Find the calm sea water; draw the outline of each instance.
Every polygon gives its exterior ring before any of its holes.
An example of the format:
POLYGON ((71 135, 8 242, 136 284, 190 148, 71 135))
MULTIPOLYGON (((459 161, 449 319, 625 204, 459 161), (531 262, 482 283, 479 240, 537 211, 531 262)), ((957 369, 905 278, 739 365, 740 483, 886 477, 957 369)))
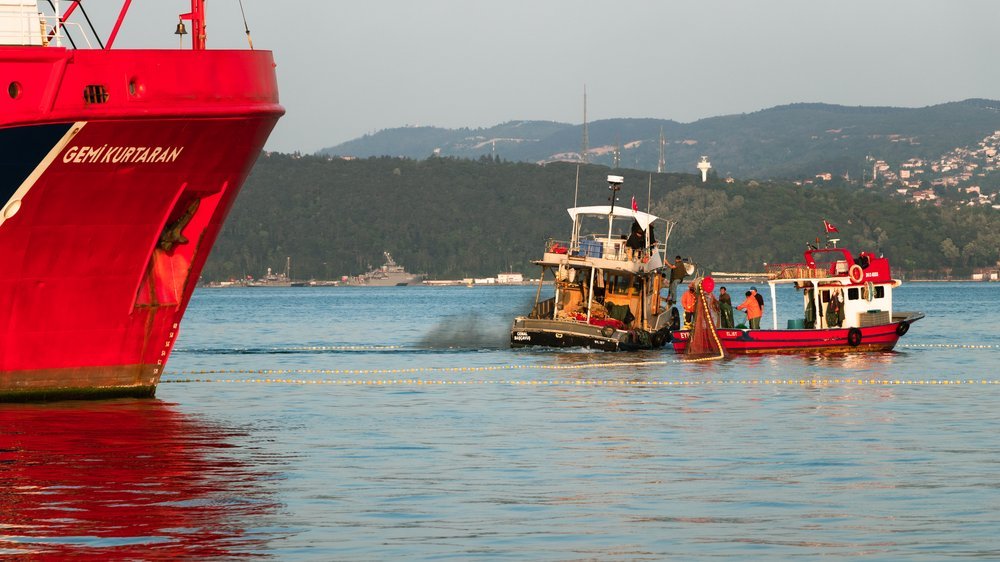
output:
MULTIPOLYGON (((531 306, 535 287, 198 289, 156 399, 0 406, 0 558, 209 559, 344 560, 430 559, 600 560, 854 558, 881 560, 1000 557, 1000 438, 1000 372, 1000 284, 912 284, 896 291, 896 310, 925 310, 895 353, 853 356, 736 358, 726 362, 680 363, 671 351, 624 354, 507 349, 509 319, 531 306)), ((798 302, 785 292, 784 315, 798 309, 798 302)))

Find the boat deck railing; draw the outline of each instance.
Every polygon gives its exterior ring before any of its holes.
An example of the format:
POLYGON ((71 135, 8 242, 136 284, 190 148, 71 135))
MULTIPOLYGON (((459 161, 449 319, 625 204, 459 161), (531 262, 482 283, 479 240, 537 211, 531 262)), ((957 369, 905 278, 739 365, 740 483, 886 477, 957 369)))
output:
POLYGON ((551 319, 554 313, 555 301, 555 296, 548 299, 537 303, 533 308, 528 318, 537 319, 551 319))
POLYGON ((783 263, 781 264, 770 264, 765 267, 765 271, 769 280, 825 278, 829 276, 828 272, 822 269, 809 267, 806 263, 783 263))
POLYGON ((632 261, 628 249, 625 245, 625 240, 620 238, 610 238, 596 235, 581 239, 576 243, 570 241, 550 239, 546 242, 545 253, 566 254, 572 257, 597 258, 608 260, 624 262, 632 261))
POLYGON ((29 2, 11 3, 0 6, 0 45, 13 46, 47 46, 51 44, 58 46, 63 46, 63 40, 68 38, 66 31, 70 29, 74 30, 73 36, 85 43, 88 48, 93 48, 89 35, 85 31, 82 25, 76 22, 62 21, 59 13, 44 13, 39 11, 39 7, 36 2, 29 2))

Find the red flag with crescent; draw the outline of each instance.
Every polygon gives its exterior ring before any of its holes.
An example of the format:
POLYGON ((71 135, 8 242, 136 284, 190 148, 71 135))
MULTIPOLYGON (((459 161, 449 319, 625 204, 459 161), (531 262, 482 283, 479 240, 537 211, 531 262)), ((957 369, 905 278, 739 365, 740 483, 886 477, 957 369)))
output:
POLYGON ((833 225, 826 220, 824 218, 823 222, 826 234, 838 232, 840 231, 833 225))

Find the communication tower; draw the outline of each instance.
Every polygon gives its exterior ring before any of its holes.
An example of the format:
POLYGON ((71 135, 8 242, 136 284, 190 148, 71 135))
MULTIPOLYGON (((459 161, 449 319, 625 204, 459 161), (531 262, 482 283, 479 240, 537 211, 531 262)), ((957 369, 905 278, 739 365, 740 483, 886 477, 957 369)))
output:
POLYGON ((708 160, 708 156, 701 156, 701 158, 697 165, 697 169, 701 170, 702 179, 703 183, 707 181, 707 175, 708 171, 712 168, 711 164, 708 160))
POLYGON ((657 170, 658 173, 663 173, 665 170, 665 139, 662 124, 660 128, 659 147, 659 156, 657 170))
POLYGON ((589 137, 588 133, 587 112, 587 98, 586 87, 584 84, 583 99, 583 135, 582 142, 581 159, 584 164, 588 163, 589 137))

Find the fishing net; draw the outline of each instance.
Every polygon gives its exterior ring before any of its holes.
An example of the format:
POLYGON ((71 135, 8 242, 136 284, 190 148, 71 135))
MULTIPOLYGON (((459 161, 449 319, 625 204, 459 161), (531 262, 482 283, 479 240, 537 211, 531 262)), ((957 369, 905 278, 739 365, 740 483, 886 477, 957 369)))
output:
POLYGON ((714 282, 711 277, 694 280, 696 297, 694 315, 690 332, 690 336, 685 352, 686 360, 697 360, 722 359, 728 356, 715 329, 719 324, 719 303, 712 293, 714 282))

